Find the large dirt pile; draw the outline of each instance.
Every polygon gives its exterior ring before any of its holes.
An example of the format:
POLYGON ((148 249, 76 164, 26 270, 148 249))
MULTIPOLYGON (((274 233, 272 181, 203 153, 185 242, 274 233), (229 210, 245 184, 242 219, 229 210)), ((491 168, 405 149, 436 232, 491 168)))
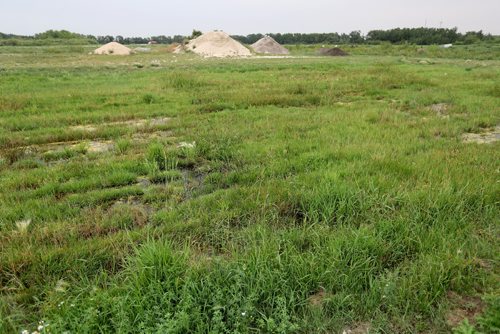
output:
POLYGON ((244 46, 232 38, 226 33, 218 31, 209 32, 202 35, 197 38, 192 40, 186 45, 186 49, 205 57, 243 57, 252 55, 250 51, 244 46))
POLYGON ((324 48, 320 49, 318 53, 321 55, 326 56, 348 56, 349 54, 341 49, 337 47, 335 47, 330 49, 324 48))
POLYGON ((289 54, 289 50, 284 47, 277 42, 271 37, 270 36, 266 36, 261 39, 255 43, 251 45, 251 46, 256 53, 266 54, 285 55, 289 54))
POLYGON ((109 43, 104 45, 97 49, 93 52, 94 54, 105 55, 130 55, 132 52, 132 50, 125 46, 119 43, 115 42, 111 42, 109 43))

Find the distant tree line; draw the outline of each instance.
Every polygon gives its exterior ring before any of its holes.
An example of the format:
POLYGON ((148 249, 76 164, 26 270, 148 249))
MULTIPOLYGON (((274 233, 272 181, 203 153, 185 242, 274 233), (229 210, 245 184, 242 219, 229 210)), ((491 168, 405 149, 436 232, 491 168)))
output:
POLYGON ((182 43, 188 37, 179 35, 172 36, 164 36, 164 35, 148 37, 149 38, 141 37, 124 37, 119 35, 115 37, 108 35, 106 36, 100 36, 94 37, 96 41, 100 44, 105 44, 110 42, 115 41, 122 44, 146 44, 153 41, 159 44, 163 44, 182 43))
POLYGON ((64 30, 48 30, 48 31, 41 33, 35 34, 33 38, 36 39, 93 39, 95 38, 91 35, 85 35, 71 32, 64 30))
MULTIPOLYGON (((397 28, 388 30, 374 30, 369 32, 366 36, 362 35, 360 31, 354 31, 348 34, 330 33, 313 33, 305 34, 301 33, 267 34, 281 44, 375 44, 385 42, 389 42, 395 44, 414 44, 421 45, 442 44, 457 43, 470 44, 481 41, 494 39, 492 35, 485 35, 482 31, 474 32, 474 31, 463 34, 459 33, 457 28, 450 29, 440 28, 397 28)), ((246 36, 234 36, 232 37, 245 44, 253 44, 265 35, 259 34, 251 34, 246 36)))
POLYGON ((55 45, 60 44, 62 40, 67 44, 75 45, 92 44, 97 44, 96 38, 91 35, 85 35, 71 32, 64 30, 48 30, 48 31, 31 36, 27 36, 10 34, 0 33, 0 45, 8 45, 12 46, 23 45, 55 45))
POLYGON ((441 44, 456 43, 460 42, 466 44, 470 44, 488 39, 492 39, 492 35, 486 35, 481 31, 476 32, 472 31, 464 34, 459 33, 456 28, 451 29, 437 28, 395 28, 397 29, 385 30, 373 30, 368 33, 365 39, 368 42, 389 42, 397 44, 406 43, 422 45, 441 44))
POLYGON ((48 30, 44 32, 36 34, 33 36, 29 36, 19 35, 0 33, 0 39, 95 39, 94 35, 86 35, 75 33, 65 30, 48 30))
MULTIPOLYGON (((279 33, 272 33, 266 34, 274 39, 281 44, 356 44, 360 44, 366 42, 360 31, 354 31, 349 34, 329 33, 287 33, 283 34, 279 33)), ((234 35, 233 38, 245 44, 252 44, 265 36, 262 34, 251 34, 246 36, 234 35)))
MULTIPOLYGON (((398 28, 387 30, 372 30, 365 36, 359 31, 354 31, 348 34, 330 33, 272 33, 268 34, 281 44, 376 44, 386 42, 397 44, 412 44, 423 45, 457 43, 468 44, 495 39, 490 34, 486 35, 481 31, 476 32, 472 31, 464 34, 458 32, 457 28, 450 29, 442 28, 398 28)), ((192 36, 183 36, 179 35, 171 36, 132 37, 114 36, 109 35, 103 36, 84 35, 63 30, 50 30, 31 36, 23 36, 0 33, 0 45, 23 45, 30 41, 35 45, 53 44, 55 40, 64 40, 73 44, 104 44, 114 41, 124 44, 146 44, 150 42, 161 44, 181 43, 190 38, 194 38, 200 35, 201 31, 193 30, 192 36)), ((251 34, 246 36, 235 35, 231 37, 245 44, 253 44, 265 35, 261 34, 251 34)))

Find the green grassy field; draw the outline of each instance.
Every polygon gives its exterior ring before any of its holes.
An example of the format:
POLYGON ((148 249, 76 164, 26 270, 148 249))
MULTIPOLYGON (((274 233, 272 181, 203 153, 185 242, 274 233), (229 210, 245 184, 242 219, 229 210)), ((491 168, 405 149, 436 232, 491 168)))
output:
POLYGON ((160 46, 147 53, 127 57, 86 55, 93 46, 0 47, 0 333, 32 332, 41 325, 41 333, 345 333, 459 333, 496 333, 500 332, 499 231, 499 143, 464 143, 464 133, 489 134, 500 122, 500 54, 498 45, 448 49, 380 46, 353 48, 349 57, 333 58, 309 57, 315 53, 312 47, 294 47, 294 54, 308 57, 282 59, 203 60, 191 55, 170 55, 160 46))

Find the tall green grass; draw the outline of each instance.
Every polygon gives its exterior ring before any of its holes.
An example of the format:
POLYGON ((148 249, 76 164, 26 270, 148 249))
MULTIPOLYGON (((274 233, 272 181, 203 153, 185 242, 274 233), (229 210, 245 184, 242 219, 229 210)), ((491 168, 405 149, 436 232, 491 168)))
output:
MULTIPOLYGON (((123 57, 96 57, 71 47, 1 47, 0 114, 0 332, 35 331, 40 321, 50 325, 45 332, 162 333, 333 333, 370 328, 370 332, 397 333, 468 331, 497 332, 498 287, 498 142, 486 145, 462 143, 463 133, 482 133, 499 124, 496 45, 489 47, 417 50, 414 46, 365 46, 348 50, 351 56, 343 58, 241 59, 203 60, 191 55, 170 55, 156 48, 150 53, 123 57), (167 124, 136 127, 115 122, 171 117, 167 124), (90 152, 89 141, 115 143, 107 152, 90 152), (451 311, 462 315, 461 324, 449 323, 451 311), (443 112, 435 112, 435 104, 445 105, 443 112), (154 62, 160 66, 133 66, 154 62)), ((312 47, 292 49, 292 54, 314 54, 312 47)))

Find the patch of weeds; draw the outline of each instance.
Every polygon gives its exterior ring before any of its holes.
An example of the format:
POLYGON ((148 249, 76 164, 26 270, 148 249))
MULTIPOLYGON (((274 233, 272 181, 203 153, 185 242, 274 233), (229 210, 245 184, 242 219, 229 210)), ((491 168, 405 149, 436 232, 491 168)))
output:
MULTIPOLYGON (((39 168, 45 166, 45 164, 42 160, 35 158, 29 158, 18 161, 12 165, 13 168, 20 169, 34 169, 39 168)), ((2 160, 0 160, 0 169, 2 165, 2 160)))
POLYGON ((183 147, 178 149, 177 151, 177 155, 179 158, 179 167, 190 169, 191 169, 195 166, 197 161, 197 157, 196 146, 192 148, 188 147, 183 147))
POLYGON ((184 199, 184 190, 182 186, 177 186, 169 185, 169 187, 151 187, 148 192, 147 191, 143 197, 144 203, 154 204, 156 203, 162 207, 164 207, 166 201, 172 201, 175 203, 181 203, 184 199))
POLYGON ((199 80, 194 72, 174 72, 168 77, 167 81, 167 85, 174 88, 179 89, 184 89, 186 90, 193 89, 205 86, 207 84, 204 82, 199 80))
POLYGON ((148 94, 143 95, 142 100, 145 104, 151 104, 155 103, 156 99, 153 95, 148 93, 148 94))
POLYGON ((66 147, 61 150, 51 151, 45 152, 43 155, 43 159, 48 162, 50 161, 65 160, 70 159, 76 156, 80 153, 78 150, 76 150, 66 147))
POLYGON ((294 205, 293 208, 300 208, 299 212, 303 213, 305 219, 311 222, 318 223, 325 223, 330 225, 346 223, 355 221, 361 217, 364 210, 363 202, 361 198, 361 194, 352 189, 340 184, 326 181, 322 185, 317 187, 313 190, 307 190, 301 194, 298 206, 294 205))
POLYGON ((148 168, 156 169, 160 171, 169 170, 173 170, 177 168, 179 161, 176 152, 172 150, 166 150, 163 144, 157 143, 152 143, 148 148, 146 159, 146 164, 150 167, 148 168))
POLYGON ((123 138, 116 141, 116 149, 119 154, 123 155, 131 148, 132 144, 130 140, 128 139, 123 139, 123 138))
POLYGON ((161 143, 153 143, 148 148, 145 164, 148 176, 151 182, 156 183, 164 183, 178 179, 182 177, 177 169, 179 164, 179 159, 175 150, 167 150, 161 143))
POLYGON ((196 143, 195 151, 197 156, 210 161, 220 161, 226 163, 228 163, 235 159, 234 149, 236 138, 222 137, 221 138, 201 139, 196 143))
POLYGON ((253 107, 274 106, 281 108, 292 107, 306 107, 319 106, 321 103, 321 96, 314 94, 306 94, 302 95, 298 94, 275 94, 271 93, 266 94, 247 96, 238 97, 236 103, 243 108, 253 107))
POLYGON ((487 93, 490 97, 491 96, 498 98, 500 98, 500 84, 497 84, 492 88, 487 91, 487 93))
POLYGON ((310 91, 306 86, 305 84, 297 84, 289 89, 289 92, 294 95, 305 95, 309 93, 310 91))
POLYGON ((88 192, 84 194, 73 194, 68 196, 67 201, 72 205, 78 206, 82 208, 87 207, 105 204, 118 199, 123 198, 130 196, 139 196, 143 195, 144 191, 138 187, 132 186, 127 187, 119 188, 104 189, 88 192))
POLYGON ((88 151, 88 144, 84 142, 82 142, 75 146, 73 146, 73 149, 76 153, 81 154, 86 154, 88 151))
POLYGON ((468 320, 464 320, 459 326, 453 329, 453 333, 456 334, 481 334, 475 330, 474 326, 470 324, 468 320))
POLYGON ((480 129, 478 130, 485 129, 486 129, 494 127, 496 125, 493 122, 489 121, 481 121, 477 123, 476 128, 480 129))
POLYGON ((1 99, 0 97, 0 110, 3 111, 13 111, 20 110, 24 108, 29 107, 31 101, 28 100, 7 98, 2 97, 1 99))
POLYGON ((233 110, 237 108, 233 105, 228 103, 218 102, 214 102, 210 103, 204 104, 196 108, 197 111, 201 113, 211 113, 218 112, 226 110, 233 110))
POLYGON ((3 151, 2 154, 2 160, 4 160, 7 164, 11 165, 20 160, 21 160, 27 156, 27 153, 25 148, 14 148, 12 149, 8 149, 3 151))
POLYGON ((158 143, 153 143, 148 147, 146 161, 150 164, 155 166, 159 169, 163 169, 165 158, 165 150, 164 146, 158 143))
POLYGON ((103 225, 120 229, 132 229, 136 227, 141 227, 147 224, 148 218, 148 213, 146 212, 146 208, 141 205, 118 204, 111 207, 103 222, 103 225))
POLYGON ((484 314, 478 317, 478 322, 480 330, 486 333, 489 332, 500 332, 500 317, 498 316, 500 313, 500 296, 496 295, 497 296, 491 296, 485 298, 487 305, 486 310, 484 314))

